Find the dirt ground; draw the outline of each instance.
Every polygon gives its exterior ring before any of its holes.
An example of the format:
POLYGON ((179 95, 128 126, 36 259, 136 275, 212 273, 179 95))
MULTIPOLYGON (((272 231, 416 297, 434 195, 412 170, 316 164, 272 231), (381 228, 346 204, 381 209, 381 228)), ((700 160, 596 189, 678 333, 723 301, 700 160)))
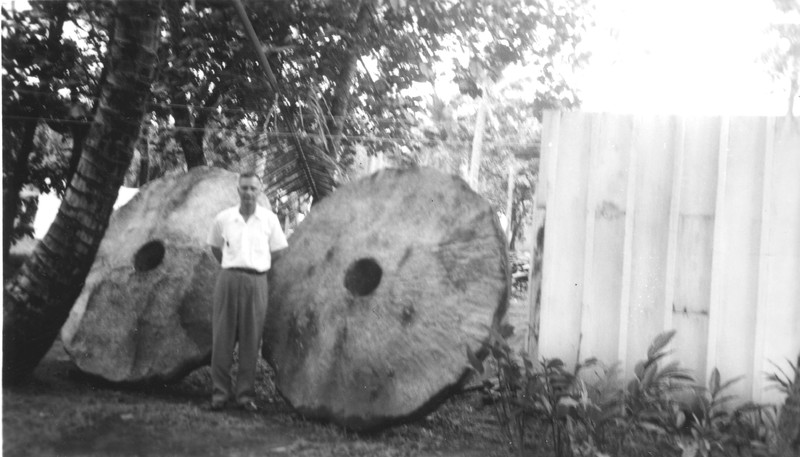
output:
MULTIPOLYGON (((31 382, 23 386, 3 388, 3 456, 21 456, 392 456, 506 456, 512 454, 502 437, 492 411, 477 392, 456 396, 423 420, 370 435, 353 434, 334 425, 311 422, 297 416, 274 390, 271 372, 265 362, 260 365, 257 414, 234 410, 212 412, 206 409, 212 387, 208 368, 197 370, 179 383, 145 388, 122 388, 89 378, 77 369, 63 350, 61 343, 57 342, 35 371, 31 382)), ((524 321, 524 312, 516 300, 508 314, 512 319, 524 321)))
POLYGON ((208 368, 200 369, 176 385, 123 389, 90 379, 78 371, 57 343, 36 370, 33 381, 23 386, 3 388, 3 455, 8 456, 333 456, 509 456, 508 448, 502 442, 490 407, 484 406, 479 393, 465 394, 451 400, 422 421, 397 427, 372 435, 358 435, 335 426, 307 421, 296 415, 273 389, 269 370, 265 363, 261 368, 258 398, 259 412, 252 413, 236 410, 213 412, 206 409, 210 393, 208 368))

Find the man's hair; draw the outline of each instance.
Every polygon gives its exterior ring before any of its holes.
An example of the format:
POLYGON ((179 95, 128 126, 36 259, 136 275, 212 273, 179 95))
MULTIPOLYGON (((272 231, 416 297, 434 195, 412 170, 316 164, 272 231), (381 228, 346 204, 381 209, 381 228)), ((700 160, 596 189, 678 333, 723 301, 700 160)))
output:
POLYGON ((239 174, 239 179, 246 178, 257 178, 258 180, 258 176, 255 171, 249 170, 248 171, 244 171, 240 173, 239 174))

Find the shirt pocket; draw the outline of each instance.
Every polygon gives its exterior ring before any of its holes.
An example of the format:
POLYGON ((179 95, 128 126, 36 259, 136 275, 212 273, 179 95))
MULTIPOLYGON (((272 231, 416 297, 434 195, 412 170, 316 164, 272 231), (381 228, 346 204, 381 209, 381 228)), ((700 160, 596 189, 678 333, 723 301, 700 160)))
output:
POLYGON ((232 225, 226 229, 223 235, 224 242, 224 246, 223 250, 232 256, 237 257, 241 255, 243 247, 243 242, 242 237, 243 233, 242 228, 235 225, 232 225))

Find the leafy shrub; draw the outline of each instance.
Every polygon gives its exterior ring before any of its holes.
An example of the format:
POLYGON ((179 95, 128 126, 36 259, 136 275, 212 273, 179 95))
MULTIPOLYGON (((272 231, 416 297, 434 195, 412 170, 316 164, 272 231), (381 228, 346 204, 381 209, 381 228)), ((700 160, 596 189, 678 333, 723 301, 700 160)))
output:
POLYGON ((725 392, 741 378, 722 382, 719 371, 714 369, 706 386, 697 385, 692 375, 676 361, 666 361, 669 352, 666 348, 675 335, 674 330, 658 335, 648 349, 645 359, 636 364, 633 377, 623 389, 618 366, 605 367, 595 359, 588 359, 570 372, 560 359, 531 360, 526 353, 513 354, 507 340, 513 333, 513 327, 506 325, 497 330, 491 329, 486 348, 489 357, 483 362, 473 353, 468 353, 472 367, 483 375, 489 369, 494 375, 485 382, 485 393, 492 404, 501 432, 519 455, 524 455, 526 447, 533 449, 541 446, 528 431, 537 422, 546 427, 555 456, 600 457, 610 455, 679 455, 683 457, 754 456, 768 455, 767 444, 771 431, 775 429, 774 409, 749 403, 733 406, 735 398, 725 392))
MULTIPOLYGON (((599 452, 593 441, 594 430, 614 415, 619 406, 609 396, 595 403, 589 388, 577 375, 583 367, 593 366, 597 361, 592 360, 570 372, 560 359, 544 360, 537 364, 524 353, 516 358, 506 340, 513 332, 511 325, 505 325, 498 331, 490 328, 490 337, 487 346, 490 356, 487 361, 496 375, 486 383, 486 393, 494 407, 496 418, 504 436, 516 449, 519 455, 524 455, 528 442, 526 434, 533 421, 538 421, 546 425, 556 456, 569 455, 592 457, 600 457, 606 455, 599 452)), ((484 365, 474 354, 468 353, 474 370, 482 374, 486 371, 484 365)), ((596 388, 592 392, 599 392, 596 388)))
POLYGON ((780 415, 775 436, 777 454, 781 456, 795 456, 800 454, 800 355, 796 365, 787 360, 791 369, 788 374, 777 365, 773 363, 780 373, 768 375, 768 380, 772 386, 787 395, 786 400, 780 415))

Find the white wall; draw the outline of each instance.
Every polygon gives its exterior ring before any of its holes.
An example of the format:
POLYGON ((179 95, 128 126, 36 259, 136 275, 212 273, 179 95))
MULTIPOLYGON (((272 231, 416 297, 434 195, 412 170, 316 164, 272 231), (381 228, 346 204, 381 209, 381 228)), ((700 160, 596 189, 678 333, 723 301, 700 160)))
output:
POLYGON ((594 355, 609 364, 619 360, 629 376, 636 362, 644 357, 652 338, 664 330, 677 329, 674 357, 694 372, 701 383, 716 366, 724 379, 745 376, 732 390, 746 400, 779 401, 781 396, 765 384, 765 372, 775 372, 772 361, 787 369, 787 359, 794 361, 800 352, 800 120, 763 117, 711 117, 645 116, 547 112, 544 121, 541 170, 537 211, 545 217, 545 236, 540 315, 532 305, 531 325, 539 324, 539 340, 528 342, 533 353, 571 363, 594 355))

